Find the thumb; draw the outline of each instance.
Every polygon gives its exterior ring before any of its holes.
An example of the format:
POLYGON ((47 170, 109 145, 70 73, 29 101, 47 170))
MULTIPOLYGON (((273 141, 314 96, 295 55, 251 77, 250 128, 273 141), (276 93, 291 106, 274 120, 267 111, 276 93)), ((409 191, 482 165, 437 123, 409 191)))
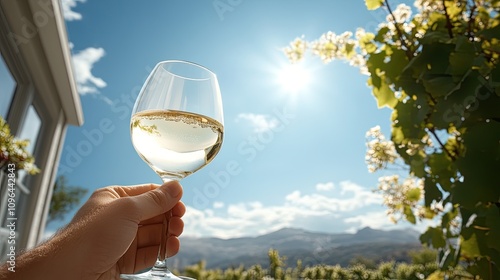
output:
POLYGON ((176 181, 172 181, 167 183, 166 183, 155 189, 141 194, 136 196, 131 196, 130 199, 132 199, 140 221, 146 220, 167 212, 175 206, 180 200, 182 196, 182 188, 180 184, 176 181))

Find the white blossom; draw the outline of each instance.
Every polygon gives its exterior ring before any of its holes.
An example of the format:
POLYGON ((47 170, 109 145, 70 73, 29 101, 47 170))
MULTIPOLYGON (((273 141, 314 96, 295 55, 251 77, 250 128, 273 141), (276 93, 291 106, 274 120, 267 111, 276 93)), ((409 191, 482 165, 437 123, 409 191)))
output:
POLYGON ((322 61, 326 63, 330 62, 332 60, 341 56, 340 49, 338 46, 339 38, 335 33, 330 31, 325 33, 317 40, 312 42, 312 50, 315 55, 319 56, 322 61))
POLYGON ((405 216, 404 210, 406 206, 411 208, 414 215, 417 216, 422 217, 425 210, 420 203, 424 196, 424 180, 413 176, 406 178, 401 182, 398 175, 392 175, 390 176, 384 176, 379 178, 378 191, 382 193, 383 200, 383 204, 388 207, 387 213, 392 221, 396 222, 405 216), (417 199, 409 199, 410 192, 414 192, 417 188, 419 196, 417 199))
POLYGON ((355 38, 359 40, 363 38, 366 34, 366 32, 364 28, 359 28, 361 27, 357 28, 356 32, 355 33, 355 38))
POLYGON ((360 73, 364 75, 370 75, 370 73, 366 64, 366 60, 364 56, 360 54, 357 54, 350 58, 350 65, 356 67, 357 67, 360 69, 360 73))
POLYGON ((387 140, 380 130, 380 126, 375 126, 369 130, 366 134, 367 142, 367 151, 365 157, 365 161, 367 165, 369 173, 372 173, 378 170, 382 169, 386 167, 388 163, 394 163, 399 156, 396 151, 395 147, 394 142, 387 140))
POLYGON ((295 63, 303 59, 303 57, 305 53, 307 48, 307 44, 305 40, 302 38, 296 38, 295 40, 291 42, 289 46, 284 48, 283 50, 285 54, 290 61, 290 62, 295 63))
POLYGON ((403 23, 407 21, 411 18, 412 10, 411 12, 411 7, 405 4, 400 4, 395 8, 397 9, 393 10, 392 14, 388 14, 386 17, 386 21, 389 22, 403 23))

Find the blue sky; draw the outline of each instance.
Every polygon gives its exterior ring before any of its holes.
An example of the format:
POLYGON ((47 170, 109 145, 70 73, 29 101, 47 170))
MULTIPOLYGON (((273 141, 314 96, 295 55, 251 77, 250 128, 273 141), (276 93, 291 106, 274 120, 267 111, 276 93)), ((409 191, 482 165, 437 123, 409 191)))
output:
MULTIPOLYGON (((69 184, 88 188, 89 192, 108 185, 129 185, 154 182, 160 184, 160 179, 139 157, 131 144, 129 128, 130 113, 136 96, 146 77, 157 62, 170 59, 184 59, 204 65, 216 73, 221 87, 225 118, 224 146, 211 164, 181 182, 184 187, 183 201, 187 206, 184 235, 193 236, 213 236, 225 238, 258 235, 286 227, 294 227, 323 232, 352 232, 366 226, 383 229, 396 227, 386 217, 382 199, 373 192, 380 174, 370 174, 364 161, 366 131, 379 124, 387 135, 390 128, 390 110, 378 108, 364 77, 357 69, 339 61, 326 65, 316 58, 310 58, 302 63, 311 79, 301 90, 291 90, 280 82, 283 70, 290 65, 280 50, 299 35, 313 41, 327 31, 340 33, 362 27, 372 32, 385 17, 384 11, 367 12, 363 1, 299 0, 172 0, 128 1, 66 0, 63 4, 76 77, 86 122, 80 127, 69 127, 58 172, 67 177, 69 184)), ((64 221, 50 223, 46 231, 51 232, 68 222, 73 213, 64 221)), ((397 227, 409 227, 405 222, 397 227)))

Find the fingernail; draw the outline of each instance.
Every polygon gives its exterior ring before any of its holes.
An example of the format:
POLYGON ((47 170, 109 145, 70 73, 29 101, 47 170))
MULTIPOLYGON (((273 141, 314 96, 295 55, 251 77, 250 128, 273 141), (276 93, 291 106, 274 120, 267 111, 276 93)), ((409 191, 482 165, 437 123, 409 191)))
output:
POLYGON ((166 192, 173 198, 179 196, 182 191, 182 187, 181 186, 178 182, 174 181, 175 182, 170 182, 166 184, 165 183, 166 188, 166 192))

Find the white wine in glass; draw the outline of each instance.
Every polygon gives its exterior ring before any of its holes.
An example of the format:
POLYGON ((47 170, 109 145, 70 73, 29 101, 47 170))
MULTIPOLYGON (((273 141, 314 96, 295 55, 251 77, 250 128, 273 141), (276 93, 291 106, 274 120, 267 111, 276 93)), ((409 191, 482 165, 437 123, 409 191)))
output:
POLYGON ((209 163, 216 155, 222 143, 223 133, 223 127, 221 123, 209 117, 192 113, 173 110, 152 110, 137 113, 132 117, 131 132, 134 145, 137 151, 149 164, 154 171, 162 177, 172 178, 173 177, 182 178, 198 170, 209 163))
MULTIPOLYGON (((215 74, 206 68, 197 64, 185 61, 174 60, 161 62, 155 67, 145 83, 138 96, 132 113, 131 124, 131 136, 134 147, 140 156, 161 178, 163 182, 182 179, 207 165, 217 154, 221 147, 224 132, 222 102, 218 82, 215 74)), ((177 277, 168 270, 167 263, 166 241, 168 237, 168 221, 164 221, 157 261, 151 270, 140 274, 122 274, 121 279, 190 279, 182 276, 177 277)))

